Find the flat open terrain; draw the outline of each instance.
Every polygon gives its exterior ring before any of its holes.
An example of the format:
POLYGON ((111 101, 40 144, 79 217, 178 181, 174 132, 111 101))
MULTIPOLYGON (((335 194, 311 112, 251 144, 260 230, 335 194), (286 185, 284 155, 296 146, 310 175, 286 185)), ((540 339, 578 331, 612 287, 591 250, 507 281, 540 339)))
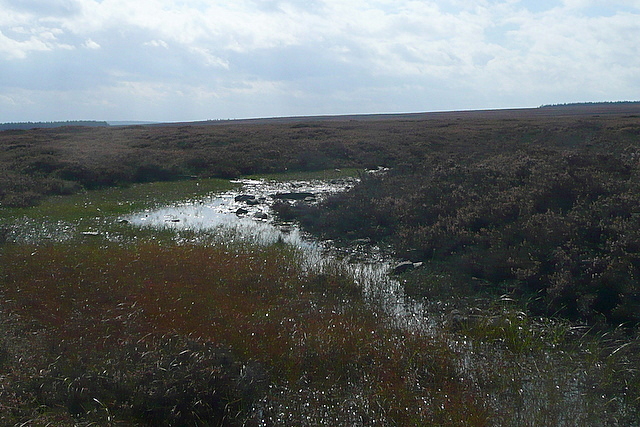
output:
POLYGON ((0 132, 0 206, 26 206, 34 204, 43 195, 72 193, 82 189, 139 182, 182 179, 186 177, 232 177, 245 174, 350 167, 420 165, 425 156, 441 155, 446 156, 531 148, 568 149, 584 141, 591 151, 617 149, 627 140, 634 141, 640 104, 597 104, 529 109, 381 115, 304 117, 205 122, 147 126, 115 127, 68 127, 0 132))
POLYGON ((118 127, 66 127, 0 132, 0 423, 7 425, 600 425, 638 425, 640 410, 640 359, 640 104, 624 103, 546 107, 534 109, 355 116, 278 118, 118 127), (303 269, 303 254, 281 243, 265 246, 185 233, 143 231, 113 220, 149 196, 169 201, 185 189, 196 194, 228 188, 229 183, 204 178, 231 178, 243 175, 387 167, 386 173, 362 174, 361 184, 316 206, 283 203, 276 207, 282 218, 297 220, 306 230, 345 246, 357 241, 378 245, 397 258, 421 266, 398 275, 407 294, 437 310, 430 328, 400 323, 366 299, 353 277, 337 264, 318 272, 303 269), (109 233, 62 242, 18 243, 12 239, 15 221, 101 220, 109 215, 109 233), (56 205, 56 218, 48 218, 45 207, 56 205), (124 193, 137 200, 118 200, 124 193))

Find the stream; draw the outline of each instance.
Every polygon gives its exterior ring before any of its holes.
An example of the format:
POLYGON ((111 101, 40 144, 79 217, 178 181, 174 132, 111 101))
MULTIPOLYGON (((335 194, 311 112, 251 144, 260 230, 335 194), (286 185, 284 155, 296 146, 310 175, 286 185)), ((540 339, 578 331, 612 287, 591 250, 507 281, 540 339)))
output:
POLYGON ((429 323, 424 304, 406 296, 400 282, 390 273, 398 262, 383 254, 379 248, 364 241, 355 242, 347 248, 334 246, 331 241, 320 241, 302 230, 295 222, 281 221, 273 214, 272 206, 277 201, 293 203, 319 203, 329 195, 350 189, 359 181, 355 178, 342 178, 333 180, 277 181, 244 179, 233 181, 241 185, 241 189, 212 195, 202 199, 135 213, 123 218, 134 226, 217 233, 236 239, 264 244, 283 242, 299 249, 304 253, 304 268, 319 272, 337 263, 348 272, 362 288, 366 297, 392 315, 396 322, 407 326, 421 324, 423 328, 429 323))

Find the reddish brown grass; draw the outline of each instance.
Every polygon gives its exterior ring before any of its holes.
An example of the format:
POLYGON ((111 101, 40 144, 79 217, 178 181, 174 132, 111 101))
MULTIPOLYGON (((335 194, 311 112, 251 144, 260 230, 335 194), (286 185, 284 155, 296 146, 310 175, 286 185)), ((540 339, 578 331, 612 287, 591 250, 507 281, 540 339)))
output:
MULTIPOLYGON (((121 366, 113 360, 127 347, 126 358, 137 361, 145 354, 158 354, 159 337, 174 336, 227 349, 243 366, 259 366, 271 387, 264 389, 256 379, 251 402, 244 402, 237 419, 255 419, 258 406, 262 417, 277 421, 308 418, 321 423, 333 419, 345 424, 348 417, 373 420, 383 424, 420 425, 427 423, 484 425, 488 416, 471 388, 458 379, 444 341, 422 333, 403 331, 391 326, 383 314, 367 306, 348 286, 342 294, 335 287, 329 294, 317 285, 318 281, 346 284, 344 277, 319 277, 303 272, 296 261, 299 257, 292 249, 280 245, 258 248, 230 248, 226 246, 166 246, 144 243, 132 246, 6 246, 2 252, 2 293, 6 308, 38 323, 48 333, 51 354, 44 354, 41 362, 63 366, 72 384, 89 381, 71 396, 83 404, 69 405, 69 394, 59 393, 36 402, 52 407, 61 399, 81 418, 102 413, 93 403, 94 413, 85 409, 94 396, 108 408, 112 417, 147 420, 154 411, 131 412, 135 394, 126 377, 139 378, 138 369, 120 367, 122 392, 109 400, 91 378, 76 373, 80 366, 91 372, 106 364, 121 366)), ((16 371, 11 378, 17 382, 24 373, 16 371)), ((35 382, 55 381, 45 375, 35 382)), ((27 400, 28 390, 20 397, 27 400)))

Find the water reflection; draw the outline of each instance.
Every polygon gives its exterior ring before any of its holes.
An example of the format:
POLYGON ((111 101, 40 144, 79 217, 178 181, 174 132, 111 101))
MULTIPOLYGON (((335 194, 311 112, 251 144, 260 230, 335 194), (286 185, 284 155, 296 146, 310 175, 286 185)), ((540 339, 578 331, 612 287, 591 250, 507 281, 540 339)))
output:
POLYGON ((318 244, 308 237, 303 237, 299 229, 294 224, 276 221, 272 212, 272 206, 275 200, 282 199, 283 195, 294 195, 314 194, 307 203, 316 203, 330 194, 349 189, 357 181, 352 178, 327 181, 304 181, 278 182, 263 180, 238 180, 233 182, 242 184, 242 190, 213 195, 204 199, 190 201, 174 206, 169 206, 134 214, 124 218, 136 226, 167 227, 179 230, 208 231, 218 228, 235 231, 241 237, 249 237, 256 242, 267 244, 282 241, 304 249, 310 249, 318 244))
POLYGON ((127 221, 136 226, 215 233, 221 236, 264 244, 284 242, 304 251, 303 268, 322 273, 339 267, 348 273, 362 288, 366 296, 392 315, 403 325, 426 322, 427 317, 422 303, 406 297, 402 285, 388 274, 394 261, 382 255, 378 247, 361 242, 348 248, 336 248, 330 241, 322 242, 305 233, 294 222, 282 222, 273 216, 272 205, 277 200, 315 204, 332 194, 350 189, 357 181, 354 177, 327 181, 320 180, 279 182, 263 180, 240 180, 235 182, 242 184, 241 190, 216 194, 206 198, 138 213, 125 217, 127 221))

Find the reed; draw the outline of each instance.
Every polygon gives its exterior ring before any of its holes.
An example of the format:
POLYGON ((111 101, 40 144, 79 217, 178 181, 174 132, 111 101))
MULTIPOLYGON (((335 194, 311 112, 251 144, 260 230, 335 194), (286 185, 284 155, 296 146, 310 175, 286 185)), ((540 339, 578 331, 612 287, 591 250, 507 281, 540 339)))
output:
POLYGON ((12 390, 13 408, 3 416, 3 422, 80 422, 183 425, 209 425, 224 421, 228 425, 257 425, 261 422, 310 425, 324 424, 457 425, 485 425, 489 416, 473 385, 464 382, 457 374, 446 341, 437 335, 399 329, 382 313, 364 302, 343 274, 315 273, 301 269, 298 251, 281 243, 262 247, 249 244, 161 244, 157 242, 139 242, 131 245, 97 244, 5 245, 0 253, 2 301, 5 309, 38 337, 39 347, 32 338, 4 339, 3 389, 12 390), (20 360, 24 350, 31 352, 29 362, 20 360))

